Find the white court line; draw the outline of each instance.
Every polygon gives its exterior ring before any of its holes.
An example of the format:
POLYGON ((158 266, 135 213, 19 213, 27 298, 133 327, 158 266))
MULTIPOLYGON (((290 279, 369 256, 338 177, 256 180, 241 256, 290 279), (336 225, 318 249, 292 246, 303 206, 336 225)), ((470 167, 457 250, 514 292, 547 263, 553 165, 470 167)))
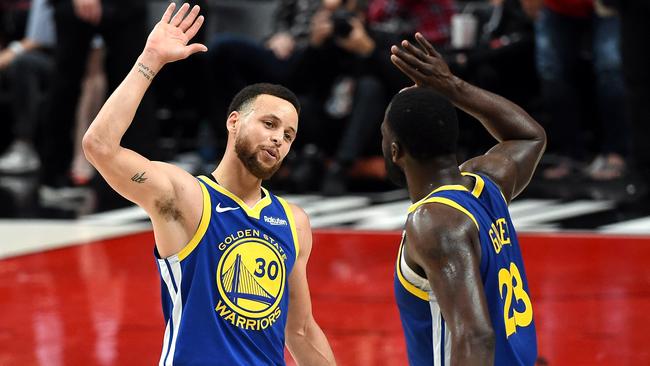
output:
POLYGON ((510 205, 508 206, 511 217, 516 215, 520 216, 528 213, 529 212, 539 212, 539 210, 549 206, 557 203, 557 200, 543 199, 525 199, 521 200, 516 200, 510 203, 510 205))
MULTIPOLYGON (((373 213, 368 217, 362 219, 351 227, 355 229, 360 230, 399 230, 403 229, 406 218, 406 210, 411 203, 403 200, 404 204, 403 209, 395 211, 393 206, 390 212, 386 209, 373 213)), ((520 215, 524 215, 531 211, 539 212, 539 210, 549 206, 556 201, 550 200, 527 199, 514 202, 510 205, 510 211, 520 215)), ((543 224, 535 222, 528 222, 517 227, 518 232, 545 232, 558 230, 558 224, 543 224)))
POLYGON ((407 190, 403 189, 394 190, 373 194, 374 199, 381 202, 387 202, 401 200, 405 199, 409 197, 407 190))
POLYGON ((131 222, 149 218, 149 217, 145 210, 138 206, 135 205, 128 207, 109 211, 86 215, 80 217, 79 220, 85 223, 112 223, 131 222))
POLYGON ((402 201, 390 203, 370 206, 359 209, 340 212, 315 217, 311 218, 311 223, 313 228, 329 227, 344 224, 350 222, 355 222, 361 220, 381 217, 386 216, 400 215, 405 218, 410 201, 402 201))
POLYGON ((632 234, 650 234, 650 216, 620 222, 599 227, 597 231, 605 233, 632 234))
POLYGON ((304 205, 319 200, 320 200, 324 197, 317 195, 295 195, 290 194, 286 195, 279 195, 288 202, 302 207, 304 205))
POLYGON ((324 197, 320 200, 306 204, 301 207, 311 216, 315 216, 331 212, 339 213, 346 210, 362 207, 369 207, 370 203, 371 203, 369 197, 355 196, 346 196, 342 197, 334 197, 330 198, 324 197))
POLYGON ((521 214, 511 216, 516 229, 521 226, 528 226, 541 223, 579 216, 612 209, 615 205, 613 201, 592 201, 583 200, 579 201, 571 202, 546 206, 539 210, 536 210, 521 214))
POLYGON ((384 231, 389 230, 402 230, 404 226, 407 216, 406 214, 399 215, 394 214, 390 215, 371 218, 367 218, 353 225, 353 228, 357 230, 380 230, 384 231))
POLYGON ((89 242, 145 231, 151 230, 150 224, 144 223, 121 224, 116 226, 88 224, 73 220, 0 220, 0 259, 39 252, 47 250, 82 244, 89 242))

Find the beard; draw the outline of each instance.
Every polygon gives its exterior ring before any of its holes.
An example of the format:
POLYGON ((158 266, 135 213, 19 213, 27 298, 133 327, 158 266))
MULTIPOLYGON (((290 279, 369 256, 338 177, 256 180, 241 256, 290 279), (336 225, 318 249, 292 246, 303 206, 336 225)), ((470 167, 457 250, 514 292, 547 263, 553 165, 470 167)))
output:
POLYGON ((390 181, 397 186, 401 188, 405 188, 407 184, 406 177, 404 173, 400 167, 396 164, 392 162, 391 158, 384 155, 384 161, 387 174, 390 181))
POLYGON ((262 149, 258 147, 256 148, 252 146, 249 142, 244 140, 243 138, 237 137, 235 144, 235 151, 237 156, 251 174, 260 179, 265 180, 270 179, 281 166, 282 160, 278 160, 272 167, 265 167, 258 159, 257 155, 262 149))

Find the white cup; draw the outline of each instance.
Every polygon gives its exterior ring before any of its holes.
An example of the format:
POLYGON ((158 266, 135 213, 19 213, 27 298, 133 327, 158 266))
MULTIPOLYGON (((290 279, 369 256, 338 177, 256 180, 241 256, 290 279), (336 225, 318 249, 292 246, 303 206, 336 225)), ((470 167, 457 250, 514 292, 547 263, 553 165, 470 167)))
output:
POLYGON ((474 47, 476 40, 478 23, 477 19, 473 14, 462 13, 460 14, 454 14, 451 19, 451 44, 454 49, 466 49, 474 47))

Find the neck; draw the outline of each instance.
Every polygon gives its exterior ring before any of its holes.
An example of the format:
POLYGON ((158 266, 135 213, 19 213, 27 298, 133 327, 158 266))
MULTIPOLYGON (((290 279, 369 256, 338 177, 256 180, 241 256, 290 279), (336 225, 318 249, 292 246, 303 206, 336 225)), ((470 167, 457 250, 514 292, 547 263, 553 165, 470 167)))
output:
POLYGON ((262 179, 255 176, 247 169, 236 155, 233 148, 228 148, 221 161, 212 174, 220 185, 238 197, 248 205, 252 206, 258 202, 261 198, 261 189, 262 179))
POLYGON ((404 170, 406 177, 409 195, 412 202, 416 202, 427 196, 435 189, 441 186, 455 184, 463 185, 467 187, 471 186, 471 180, 461 175, 455 159, 450 157, 443 157, 434 159, 428 162, 421 162, 410 159, 407 160, 404 170))

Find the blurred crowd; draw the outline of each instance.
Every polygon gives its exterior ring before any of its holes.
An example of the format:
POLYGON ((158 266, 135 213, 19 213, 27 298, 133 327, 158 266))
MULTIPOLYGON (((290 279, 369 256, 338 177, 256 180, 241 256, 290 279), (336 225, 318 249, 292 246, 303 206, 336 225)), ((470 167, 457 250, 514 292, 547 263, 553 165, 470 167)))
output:
MULTIPOLYGON (((175 161, 195 173, 204 173, 218 161, 226 140, 225 120, 229 101, 242 86, 257 82, 282 83, 298 93, 302 104, 300 131, 291 154, 272 184, 292 192, 318 191, 326 195, 340 195, 354 188, 354 182, 365 180, 385 184, 379 130, 389 98, 410 83, 389 61, 389 47, 420 32, 445 56, 454 73, 468 81, 519 103, 545 126, 550 144, 535 181, 545 184, 613 183, 638 195, 650 180, 650 102, 649 87, 650 2, 633 0, 488 0, 198 0, 189 2, 203 7, 208 24, 197 37, 210 51, 170 66, 157 76, 122 143, 152 159, 175 161), (220 9, 241 7, 242 16, 227 20, 220 9), (256 4, 273 4, 273 13, 258 11, 256 4)), ((75 187, 91 184, 97 178, 80 151, 80 138, 107 96, 130 70, 166 1, 98 0, 0 0, 0 159, 0 175, 37 175, 42 199, 75 194, 75 187)), ((478 122, 461 113, 461 158, 483 153, 494 143, 478 122)))

